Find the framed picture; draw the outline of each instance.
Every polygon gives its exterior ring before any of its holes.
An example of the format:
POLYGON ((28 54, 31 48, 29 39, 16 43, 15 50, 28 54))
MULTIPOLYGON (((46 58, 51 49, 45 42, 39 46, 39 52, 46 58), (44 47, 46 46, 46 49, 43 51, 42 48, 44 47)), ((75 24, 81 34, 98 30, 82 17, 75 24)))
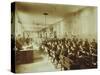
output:
POLYGON ((91 6, 73 5, 55 4, 45 3, 41 3, 21 2, 13 2, 11 5, 11 15, 12 13, 11 20, 11 34, 12 32, 11 39, 11 68, 12 72, 17 73, 25 73, 44 72, 63 71, 73 70, 88 69, 96 69, 98 64, 97 63, 97 37, 97 7, 95 6, 91 6))

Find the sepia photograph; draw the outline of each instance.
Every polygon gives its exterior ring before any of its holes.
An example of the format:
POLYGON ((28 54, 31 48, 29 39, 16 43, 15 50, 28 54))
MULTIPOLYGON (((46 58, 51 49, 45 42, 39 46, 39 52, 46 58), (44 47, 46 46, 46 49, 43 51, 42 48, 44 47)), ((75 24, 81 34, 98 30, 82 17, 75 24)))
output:
POLYGON ((46 72, 65 71, 74 70, 93 69, 97 69, 98 65, 97 57, 98 52, 97 51, 97 25, 97 7, 95 6, 89 6, 61 4, 40 3, 26 2, 13 2, 11 5, 11 68, 12 72, 17 73, 27 73, 46 72))

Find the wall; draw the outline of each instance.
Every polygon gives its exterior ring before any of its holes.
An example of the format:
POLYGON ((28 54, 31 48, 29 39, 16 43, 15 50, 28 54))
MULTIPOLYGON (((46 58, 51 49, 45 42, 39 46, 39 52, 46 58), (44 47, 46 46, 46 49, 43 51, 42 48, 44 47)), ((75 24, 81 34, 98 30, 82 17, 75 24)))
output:
POLYGON ((17 14, 15 12, 15 34, 16 36, 20 34, 22 37, 23 35, 24 30, 25 32, 23 25, 21 23, 20 19, 19 19, 17 14))
POLYGON ((89 7, 85 8, 73 14, 70 14, 70 16, 65 17, 63 21, 64 22, 64 26, 65 30, 63 30, 70 34, 75 34, 81 36, 79 37, 88 38, 92 38, 90 37, 95 38, 96 38, 97 32, 97 9, 94 7, 89 7))
POLYGON ((75 35, 79 37, 79 38, 83 38, 83 39, 87 38, 91 39, 95 38, 96 40, 97 36, 97 8, 95 7, 87 7, 85 8, 84 8, 74 13, 68 14, 68 15, 64 17, 65 18, 60 21, 52 25, 46 29, 46 33, 47 32, 49 37, 51 37, 50 33, 49 32, 50 28, 53 27, 53 32, 52 33, 56 32, 57 38, 62 38, 66 36, 67 34, 69 38, 71 35, 75 35))

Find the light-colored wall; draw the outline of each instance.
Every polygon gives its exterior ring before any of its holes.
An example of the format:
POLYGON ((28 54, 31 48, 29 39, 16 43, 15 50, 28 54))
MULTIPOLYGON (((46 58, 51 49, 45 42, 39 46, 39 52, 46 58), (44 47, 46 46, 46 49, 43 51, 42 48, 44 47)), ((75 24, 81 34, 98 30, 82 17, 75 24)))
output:
POLYGON ((19 15, 15 14, 15 35, 18 36, 20 34, 22 37, 24 30, 22 25, 18 20, 18 16, 19 15))
POLYGON ((93 37, 91 38, 96 38, 97 32, 97 9, 94 7, 89 7, 85 8, 82 10, 74 14, 70 14, 72 15, 65 18, 64 19, 64 23, 65 31, 71 34, 74 34, 79 35, 79 36, 84 38, 84 37, 88 38, 93 37))

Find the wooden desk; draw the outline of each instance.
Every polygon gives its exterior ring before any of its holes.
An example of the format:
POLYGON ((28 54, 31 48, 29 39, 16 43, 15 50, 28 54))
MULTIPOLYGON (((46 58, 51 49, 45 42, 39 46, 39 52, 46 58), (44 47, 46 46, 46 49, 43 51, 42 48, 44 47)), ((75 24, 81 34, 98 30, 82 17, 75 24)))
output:
POLYGON ((33 62, 33 50, 22 50, 20 51, 16 51, 16 64, 20 64, 31 63, 33 62))

